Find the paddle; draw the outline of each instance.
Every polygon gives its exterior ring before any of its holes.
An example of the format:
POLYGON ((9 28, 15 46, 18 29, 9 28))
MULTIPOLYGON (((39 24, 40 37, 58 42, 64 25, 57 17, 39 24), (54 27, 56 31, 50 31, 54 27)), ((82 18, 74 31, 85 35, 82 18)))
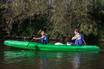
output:
POLYGON ((32 35, 32 40, 31 38, 30 42, 29 41, 26 47, 28 47, 30 43, 31 42, 33 41, 33 37, 36 35, 32 35))
POLYGON ((33 42, 33 37, 30 41, 30 42, 29 41, 26 47, 28 47, 30 43, 32 40, 33 42))

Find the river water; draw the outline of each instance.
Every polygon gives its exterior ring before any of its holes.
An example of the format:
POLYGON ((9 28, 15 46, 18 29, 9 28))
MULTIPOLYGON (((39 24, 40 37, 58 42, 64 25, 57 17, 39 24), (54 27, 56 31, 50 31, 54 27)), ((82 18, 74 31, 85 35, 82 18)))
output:
POLYGON ((23 50, 7 49, 9 50, 5 49, 1 49, 3 50, 0 50, 0 69, 104 69, 104 53, 102 52, 98 53, 94 53, 93 51, 93 53, 89 52, 90 53, 82 52, 49 52, 35 51, 27 50, 23 50))

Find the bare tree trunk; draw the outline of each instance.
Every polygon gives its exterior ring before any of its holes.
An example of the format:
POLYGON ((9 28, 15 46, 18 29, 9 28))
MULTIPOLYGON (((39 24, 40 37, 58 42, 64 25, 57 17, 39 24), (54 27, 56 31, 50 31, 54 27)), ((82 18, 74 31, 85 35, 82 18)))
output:
POLYGON ((8 34, 9 36, 11 33, 13 23, 13 19, 11 17, 7 17, 5 20, 6 22, 5 23, 5 27, 8 34))

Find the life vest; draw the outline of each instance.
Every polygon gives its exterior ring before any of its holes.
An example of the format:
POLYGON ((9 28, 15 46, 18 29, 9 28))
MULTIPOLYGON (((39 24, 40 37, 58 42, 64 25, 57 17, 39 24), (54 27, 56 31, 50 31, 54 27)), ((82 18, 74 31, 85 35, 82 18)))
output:
POLYGON ((46 34, 45 37, 41 38, 41 43, 43 44, 47 44, 48 42, 48 36, 46 34))
POLYGON ((81 33, 80 35, 80 39, 75 39, 75 45, 84 45, 85 43, 84 37, 81 33))

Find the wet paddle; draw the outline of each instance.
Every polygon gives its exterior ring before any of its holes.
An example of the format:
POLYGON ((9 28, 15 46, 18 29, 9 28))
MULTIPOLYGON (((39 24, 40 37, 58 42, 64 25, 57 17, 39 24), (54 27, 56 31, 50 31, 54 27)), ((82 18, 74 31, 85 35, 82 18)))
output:
POLYGON ((33 40, 34 35, 32 35, 32 40, 31 38, 30 43, 29 41, 26 47, 30 46, 29 45, 33 40))
POLYGON ((30 42, 29 41, 26 47, 28 47, 30 43, 31 42, 33 41, 33 37, 30 41, 30 42))

